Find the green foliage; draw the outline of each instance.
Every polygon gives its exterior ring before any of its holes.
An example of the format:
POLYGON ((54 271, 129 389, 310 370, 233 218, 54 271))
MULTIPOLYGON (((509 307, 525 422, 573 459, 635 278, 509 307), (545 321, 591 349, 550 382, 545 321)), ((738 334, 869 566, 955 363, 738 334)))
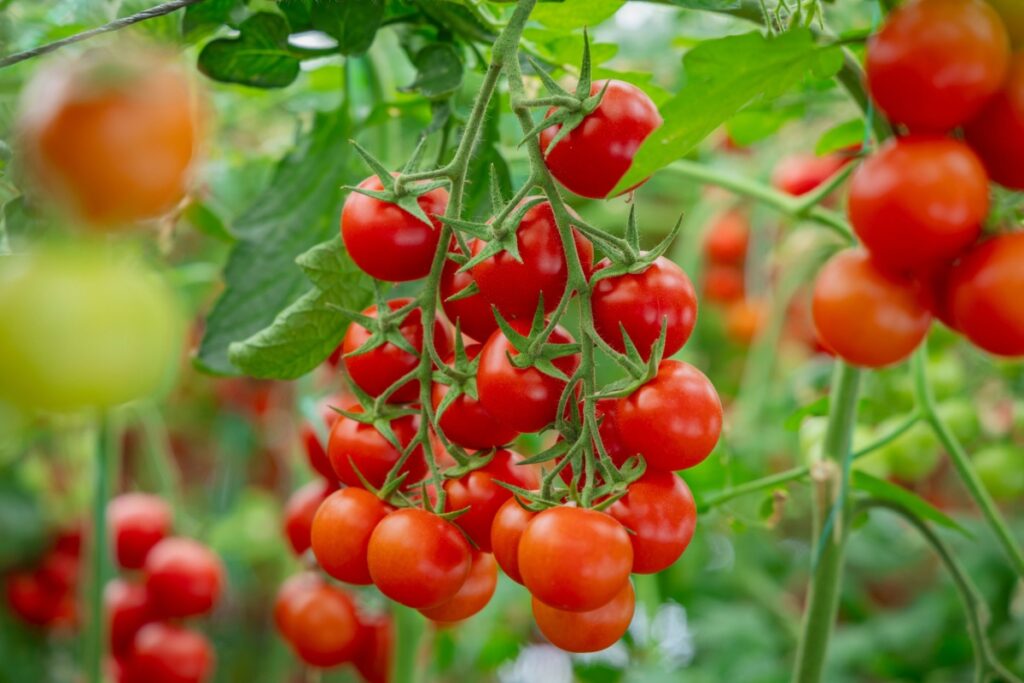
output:
POLYGON ((310 19, 313 28, 323 31, 337 40, 339 52, 344 55, 357 55, 367 52, 384 17, 385 9, 385 0, 335 0, 331 2, 312 2, 310 9, 310 19))
POLYGON ((417 73, 415 81, 408 86, 404 91, 417 91, 425 97, 432 99, 444 98, 451 95, 460 87, 463 77, 463 64, 457 49, 450 43, 432 43, 418 51, 413 60, 417 73))
POLYGON ((245 20, 239 27, 240 35, 236 38, 221 38, 212 41, 205 46, 199 55, 198 66, 203 73, 216 80, 264 88, 284 87, 293 82, 299 73, 299 60, 292 55, 288 45, 289 27, 285 17, 270 13, 259 13, 245 20))

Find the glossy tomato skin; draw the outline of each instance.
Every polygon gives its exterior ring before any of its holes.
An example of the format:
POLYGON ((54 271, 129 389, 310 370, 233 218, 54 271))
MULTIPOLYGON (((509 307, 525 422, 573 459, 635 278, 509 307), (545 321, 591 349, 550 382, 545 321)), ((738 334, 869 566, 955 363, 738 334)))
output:
POLYGON ((881 30, 870 39, 867 46, 866 71, 870 95, 893 122, 907 125, 912 131, 943 133, 969 120, 999 88, 1005 76, 1009 57, 1009 38, 997 14, 984 0, 913 0, 891 12, 881 30))
POLYGON ((595 609, 611 601, 628 581, 633 562, 633 553, 628 534, 619 522, 605 513, 581 508, 563 506, 544 510, 529 522, 520 541, 518 553, 519 570, 524 584, 539 601, 559 609, 581 612, 595 609))
POLYGON ((155 545, 170 533, 173 523, 173 514, 169 505, 159 496, 142 493, 127 493, 117 497, 108 504, 108 522, 118 564, 125 569, 137 569, 142 567, 149 552, 155 545))
POLYGON ((591 86, 591 95, 595 95, 607 84, 607 88, 597 108, 553 148, 548 153, 548 148, 562 126, 551 126, 540 133, 540 145, 546 155, 545 161, 553 176, 569 190, 579 195, 594 199, 604 198, 611 192, 627 172, 640 145, 663 122, 655 104, 642 90, 631 84, 614 81, 594 81, 591 86))
POLYGON ((478 547, 487 552, 491 552, 491 531, 495 515, 504 503, 512 497, 512 492, 495 482, 503 482, 528 490, 536 489, 540 485, 533 467, 517 465, 523 457, 507 449, 499 449, 488 464, 461 477, 445 481, 444 488, 447 494, 446 510, 453 511, 469 508, 454 521, 478 547))
POLYGON ((648 469, 642 477, 630 485, 628 493, 608 509, 608 513, 617 520, 628 530, 634 532, 629 536, 634 552, 633 573, 650 574, 660 572, 673 564, 687 548, 695 530, 697 519, 696 505, 691 492, 682 478, 671 472, 648 469))
POLYGON ((1024 256, 1024 233, 1012 233, 991 238, 968 252, 952 269, 948 287, 948 308, 959 329, 975 345, 993 354, 1011 357, 1024 356, 1024 256))
POLYGON ((526 509, 521 506, 516 498, 510 497, 499 509, 492 521, 490 546, 498 564, 507 576, 521 585, 523 581, 519 566, 518 553, 522 535, 530 521, 536 516, 535 512, 526 509))
POLYGON ((379 523, 371 536, 368 551, 368 566, 375 585, 384 595, 406 606, 418 609, 435 607, 453 598, 468 576, 471 565, 471 552, 469 544, 457 527, 436 515, 419 508, 406 508, 392 513, 379 523))
POLYGON ((1019 162, 1024 156, 1024 52, 1018 52, 1012 57, 1009 76, 1002 88, 964 128, 966 141, 982 160, 992 180, 1008 188, 1024 191, 1024 166, 1019 162))
MULTIPOLYGON (((307 421, 303 421, 300 430, 300 436, 310 467, 319 475, 328 481, 336 481, 336 475, 328 458, 326 446, 321 440, 316 429, 307 421)), ((329 432, 339 417, 338 413, 332 409, 332 406, 342 406, 341 396, 322 400, 318 406, 318 411, 324 425, 329 432)))
POLYGON ((497 564, 491 553, 475 550, 472 554, 472 563, 470 571, 463 585, 451 599, 435 607, 420 609, 421 613, 434 622, 449 624, 462 621, 478 613, 487 605, 494 593, 497 583, 497 564))
POLYGON ((821 342, 839 357, 854 365, 876 368, 897 363, 909 356, 925 337, 932 319, 920 290, 911 280, 885 272, 875 265, 864 251, 851 249, 840 252, 831 258, 819 273, 814 286, 812 312, 816 331, 821 342))
POLYGON ((850 184, 848 214, 855 231, 874 259, 887 268, 899 272, 924 270, 950 260, 977 239, 988 210, 988 179, 982 163, 966 144, 951 139, 929 136, 910 136, 888 142, 855 171, 850 184))
POLYGON ((312 528, 315 515, 323 502, 336 488, 334 484, 321 480, 315 480, 306 484, 297 490, 289 497, 284 509, 284 528, 285 534, 294 553, 299 557, 310 548, 312 528))
MULTIPOLYGON (((439 287, 441 303, 445 314, 454 327, 457 323, 461 333, 479 342, 485 342, 498 327, 490 305, 480 292, 454 300, 448 300, 475 282, 470 271, 459 272, 460 264, 448 259, 443 266, 439 287)), ((477 240, 472 240, 471 245, 475 244, 477 240)))
POLYGON ((723 212, 715 218, 704 238, 704 255, 709 262, 724 265, 742 266, 746 258, 750 239, 750 227, 749 220, 743 211, 736 209, 730 209, 723 212))
POLYGON ((222 592, 224 581, 224 569, 220 559, 209 548, 195 540, 171 536, 159 542, 148 554, 144 567, 145 583, 154 616, 161 618, 180 618, 207 613, 214 607, 222 592))
POLYGON ((131 653, 124 662, 124 675, 129 683, 204 683, 211 679, 215 665, 215 654, 208 640, 202 634, 171 623, 157 622, 142 627, 136 636, 131 653))
MULTIPOLYGON (((365 272, 379 280, 398 282, 420 279, 427 275, 440 238, 441 226, 438 217, 444 215, 449 196, 445 189, 439 188, 418 197, 417 202, 432 222, 429 226, 397 205, 355 192, 350 193, 345 202, 341 216, 341 234, 348 252, 356 264, 365 272)), ((371 176, 360 183, 359 188, 377 191, 384 189, 378 177, 371 176)))
POLYGON ((631 583, 628 579, 613 599, 593 610, 580 612, 561 610, 547 605, 534 596, 532 600, 533 614, 539 629, 552 644, 566 651, 576 653, 596 652, 608 648, 620 639, 627 631, 635 612, 635 594, 631 583))
POLYGON ((801 196, 809 193, 816 189, 841 169, 849 160, 839 154, 831 154, 820 156, 813 154, 794 154, 782 158, 776 165, 772 173, 772 183, 774 187, 792 196, 801 196))
POLYGON ((713 385, 697 368, 683 361, 665 360, 660 364, 656 376, 632 394, 618 400, 615 411, 615 421, 627 452, 640 453, 645 459, 648 467, 672 471, 692 467, 703 461, 716 445, 721 432, 723 416, 721 402, 713 385))
POLYGON ((392 618, 386 614, 372 615, 360 614, 364 634, 362 646, 356 654, 354 664, 365 683, 389 683, 391 679, 391 668, 392 651, 394 647, 395 630, 392 618))
POLYGON ((353 660, 361 645, 363 633, 354 602, 347 592, 335 586, 322 582, 317 585, 311 585, 296 595, 290 610, 288 625, 288 639, 299 658, 308 665, 320 668, 334 667, 353 660))
MULTIPOLYGON (((373 486, 379 488, 385 482, 388 472, 402 455, 373 425, 366 424, 341 416, 332 429, 328 444, 328 456, 339 480, 348 486, 362 488, 363 484, 357 472, 373 486)), ((420 418, 414 414, 393 419, 390 427, 403 446, 409 444, 417 433, 420 418)), ((427 469, 422 448, 418 446, 409 457, 402 469, 407 475, 405 484, 409 485, 419 481, 425 476, 427 469)), ((348 408, 348 412, 361 413, 362 407, 355 405, 348 408)))
MULTIPOLYGON (((371 336, 371 332, 355 321, 350 325, 343 340, 344 365, 352 381, 373 397, 380 395, 389 387, 418 366, 420 353, 423 349, 423 331, 421 310, 417 308, 409 312, 401 322, 400 331, 403 337, 417 350, 418 354, 411 354, 388 342, 374 349, 358 355, 350 355, 362 346, 371 336)), ((435 319, 433 333, 434 347, 442 358, 451 352, 451 335, 443 321, 435 319)), ((419 398, 419 381, 411 380, 404 384, 389 397, 389 402, 410 402, 419 398)), ((387 302, 392 311, 399 309, 411 301, 408 297, 387 302)), ((363 311, 364 315, 376 317, 378 308, 374 305, 363 311)))
MULTIPOLYGON (((483 450, 501 446, 510 442, 518 435, 517 431, 504 425, 488 412, 479 400, 473 398, 463 393, 446 408, 439 418, 439 425, 445 436, 452 442, 465 448, 483 450)), ((451 387, 435 381, 432 388, 432 402, 436 411, 451 387)), ((468 345, 465 350, 469 360, 475 359, 482 349, 482 344, 468 345)), ((449 365, 454 364, 454 356, 448 358, 449 365)))
POLYGON ((703 275, 702 294, 707 301, 720 304, 733 302, 743 298, 745 289, 745 277, 743 269, 737 266, 713 264, 705 270, 703 275))
MULTIPOLYGON (((519 319, 532 320, 542 297, 545 311, 550 312, 556 308, 566 288, 568 277, 567 261, 551 205, 546 201, 541 201, 526 212, 517 228, 517 241, 521 260, 517 260, 509 252, 503 251, 480 262, 470 272, 486 302, 496 307, 506 320, 519 319)), ((584 273, 589 275, 593 259, 593 245, 574 229, 574 240, 584 273)), ((474 255, 479 254, 485 245, 477 239, 471 246, 474 255)))
POLYGON ((371 493, 359 488, 351 487, 334 492, 325 500, 316 513, 312 527, 312 549, 321 568, 332 577, 351 584, 368 585, 372 582, 367 564, 367 554, 370 536, 380 521, 386 517, 391 508, 371 493))
MULTIPOLYGON (((506 426, 519 432, 538 432, 556 419, 560 397, 566 386, 566 382, 543 373, 535 367, 521 369, 513 366, 507 357, 519 355, 501 330, 495 332, 482 349, 477 374, 477 384, 479 399, 487 411, 506 426)), ((553 364, 567 376, 571 376, 579 364, 579 356, 575 354, 556 359, 553 364)), ((572 339, 564 329, 557 327, 548 340, 552 343, 571 343, 572 339)), ((523 335, 529 332, 529 324, 520 321, 512 326, 523 335)))
MULTIPOLYGON (((649 358, 661 332, 662 324, 666 325, 665 358, 680 350, 691 334, 697 319, 697 298, 692 282, 680 267, 664 257, 658 257, 646 270, 635 274, 629 273, 600 280, 594 285, 591 300, 595 329, 610 346, 621 352, 626 350, 623 328, 644 358, 649 358)), ((598 264, 596 272, 611 265, 606 259, 598 264)))
POLYGON ((107 616, 111 651, 116 656, 123 656, 131 650, 137 632, 152 619, 150 612, 148 598, 145 586, 140 583, 134 583, 122 578, 114 578, 104 587, 104 609, 107 616))

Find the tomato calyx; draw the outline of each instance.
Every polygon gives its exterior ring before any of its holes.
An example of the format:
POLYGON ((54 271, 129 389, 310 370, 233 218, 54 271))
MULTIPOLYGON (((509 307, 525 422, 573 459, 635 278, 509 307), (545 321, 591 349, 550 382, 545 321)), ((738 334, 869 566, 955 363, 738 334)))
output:
MULTIPOLYGON (((572 384, 576 379, 568 376, 553 363, 556 359, 577 354, 581 351, 580 343, 557 343, 548 341, 557 326, 556 322, 545 320, 543 294, 541 294, 539 304, 527 334, 523 334, 507 321, 495 306, 494 315, 500 329, 516 352, 507 354, 509 362, 518 369, 535 368, 544 374, 572 384)), ((568 389, 561 397, 565 403, 566 395, 571 393, 568 389)))
POLYGON ((364 161, 378 177, 386 189, 378 191, 356 186, 343 186, 343 189, 396 205, 433 229, 433 224, 418 202, 418 198, 442 187, 447 187, 450 182, 446 179, 435 179, 410 185, 404 178, 417 164, 420 150, 414 154, 401 174, 393 173, 369 152, 354 141, 350 142, 364 161), (390 189, 385 181, 389 177, 393 179, 390 189))
MULTIPOLYGON (((484 247, 476 254, 469 258, 457 253, 448 255, 450 259, 463 262, 457 272, 466 272, 482 262, 503 252, 507 252, 519 263, 524 263, 520 251, 518 230, 528 212, 536 206, 547 201, 544 196, 530 196, 517 203, 501 203, 502 208, 490 223, 481 223, 441 217, 442 222, 452 228, 455 233, 465 232, 485 242, 484 247)), ((463 298, 477 292, 463 293, 475 287, 474 283, 448 299, 463 298)))

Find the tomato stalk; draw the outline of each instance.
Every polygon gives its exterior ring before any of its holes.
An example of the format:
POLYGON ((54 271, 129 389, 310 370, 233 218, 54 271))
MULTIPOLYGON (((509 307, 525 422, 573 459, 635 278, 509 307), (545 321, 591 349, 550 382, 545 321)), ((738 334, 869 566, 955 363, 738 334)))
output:
POLYGON ((92 524, 89 548, 89 580, 85 594, 87 621, 84 625, 83 669, 89 683, 100 683, 104 680, 103 667, 106 638, 106 620, 103 609, 103 592, 111 570, 111 562, 108 539, 107 508, 118 466, 119 434, 109 413, 102 413, 96 421, 96 433, 94 467, 92 524))
POLYGON ((394 602, 392 606, 392 614, 394 619, 395 637, 392 666, 393 676, 391 680, 395 683, 416 683, 424 678, 421 674, 421 645, 426 629, 426 619, 417 611, 394 602))

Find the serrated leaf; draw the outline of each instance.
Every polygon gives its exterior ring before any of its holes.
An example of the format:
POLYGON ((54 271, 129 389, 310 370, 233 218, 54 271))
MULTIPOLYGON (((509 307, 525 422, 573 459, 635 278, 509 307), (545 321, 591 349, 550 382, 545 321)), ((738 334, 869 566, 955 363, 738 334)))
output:
POLYGON ((432 99, 444 98, 456 91, 462 83, 464 67, 459 53, 451 43, 435 43, 426 46, 418 52, 413 60, 417 73, 415 81, 402 90, 409 91, 418 91, 425 97, 432 99))
POLYGON ((624 5, 624 0, 565 0, 565 2, 547 5, 538 5, 533 11, 531 18, 550 28, 565 31, 569 31, 588 26, 593 27, 614 15, 624 5))
POLYGON ((299 60, 291 54, 287 42, 290 31, 287 21, 283 16, 266 12, 253 15, 239 26, 240 35, 236 38, 222 38, 211 41, 201 51, 198 60, 198 67, 201 72, 215 80, 262 88, 275 88, 287 86, 294 81, 299 72, 299 60))
POLYGON ((873 476, 861 470, 853 470, 852 475, 852 484, 855 489, 869 494, 874 497, 900 504, 918 516, 944 527, 958 532, 969 538, 974 537, 971 533, 950 517, 936 508, 916 494, 888 481, 873 476))
POLYGON ((337 39, 339 51, 345 55, 357 55, 365 53, 371 46, 385 13, 386 3, 382 0, 316 0, 311 7, 311 22, 314 27, 337 39))
POLYGON ((823 155, 842 150, 861 144, 864 140, 865 134, 865 124, 862 119, 858 118, 847 121, 828 130, 820 137, 815 147, 815 154, 823 155))

